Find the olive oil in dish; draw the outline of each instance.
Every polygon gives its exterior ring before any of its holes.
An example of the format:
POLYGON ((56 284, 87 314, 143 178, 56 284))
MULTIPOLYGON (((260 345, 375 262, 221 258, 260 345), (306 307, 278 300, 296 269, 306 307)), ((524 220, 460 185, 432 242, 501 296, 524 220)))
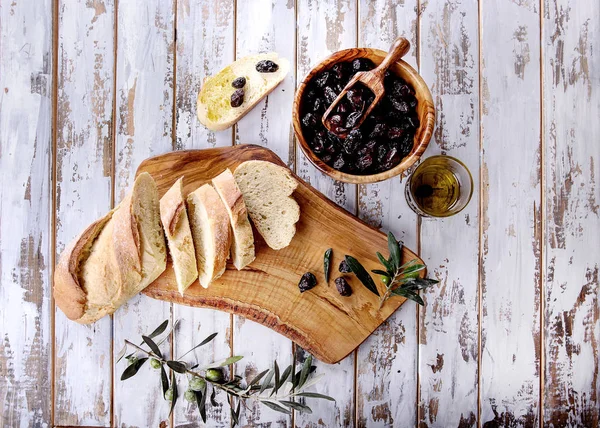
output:
POLYGON ((426 160, 419 165, 407 182, 406 191, 407 202, 415 212, 423 216, 438 217, 446 217, 457 213, 465 207, 469 201, 472 193, 473 186, 470 174, 464 165, 459 161, 448 156, 434 156, 426 160))

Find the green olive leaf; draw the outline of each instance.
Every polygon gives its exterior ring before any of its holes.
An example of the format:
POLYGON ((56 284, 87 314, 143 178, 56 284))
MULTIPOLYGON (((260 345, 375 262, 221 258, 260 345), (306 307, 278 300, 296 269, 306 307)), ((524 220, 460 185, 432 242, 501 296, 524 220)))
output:
POLYGON ((311 392, 302 392, 295 395, 300 396, 311 398, 318 398, 327 400, 331 401, 335 401, 335 399, 329 396, 323 394, 311 392))
POLYGON ((172 413, 178 398, 178 391, 176 379, 174 371, 171 371, 171 387, 173 391, 173 395, 171 404, 170 408, 169 417, 170 417, 172 413))
POLYGON ((401 264, 401 246, 396 239, 393 233, 389 231, 388 236, 388 248, 390 255, 391 263, 395 270, 399 268, 401 264))
POLYGON ((219 333, 213 333, 206 338, 199 344, 195 346, 191 349, 186 352, 186 353, 179 357, 179 359, 181 359, 188 354, 198 348, 208 343, 214 339, 218 334, 219 333))
POLYGON ((222 361, 212 363, 206 366, 204 366, 204 369, 208 369, 212 368, 223 367, 231 365, 244 358, 242 357, 244 356, 234 356, 226 359, 222 361))
POLYGON ((390 275, 391 277, 394 273, 394 271, 393 267, 383 255, 379 252, 376 253, 379 260, 386 269, 387 271, 390 275))
POLYGON ((388 272, 382 270, 376 269, 371 271, 373 273, 381 275, 389 278, 390 276, 388 272))
POLYGON ((312 356, 308 355, 303 364, 302 370, 300 374, 300 378, 298 384, 298 388, 302 388, 306 381, 310 372, 310 370, 312 363, 312 356))
POLYGON ((284 400, 282 400, 278 402, 297 411, 304 413, 311 414, 312 410, 307 406, 297 402, 290 401, 284 400))
POLYGON ((325 251, 324 256, 324 273, 326 282, 329 283, 330 273, 330 268, 332 253, 332 248, 330 248, 325 251))
POLYGON ((361 282, 365 287, 373 293, 378 296, 380 295, 378 290, 372 278, 363 266, 353 256, 346 255, 345 260, 347 264, 355 275, 361 282))
POLYGON ((269 371, 268 369, 256 375, 248 385, 248 387, 251 387, 257 384, 269 371))
POLYGON ((148 336, 142 336, 143 341, 146 343, 155 355, 162 359, 163 357, 161 352, 159 348, 153 340, 148 336))
POLYGON ((274 370, 272 369, 268 371, 268 373, 263 381, 259 394, 262 394, 270 385, 270 383, 274 375, 274 370))
POLYGON ((290 415, 291 415, 291 411, 287 409, 281 405, 274 403, 276 402, 266 401, 262 401, 260 402, 273 410, 290 415))
POLYGON ((187 368, 185 363, 179 361, 175 361, 169 360, 168 362, 167 360, 167 365, 174 371, 180 373, 185 373, 187 368))
POLYGON ((271 396, 279 390, 281 384, 280 383, 280 372, 279 367, 276 360, 274 362, 274 379, 275 383, 274 387, 271 392, 270 395, 271 396))
POLYGON ((127 343, 125 343, 123 347, 119 352, 116 357, 116 362, 114 363, 117 363, 122 359, 125 354, 127 350, 127 343))
POLYGON ((140 358, 126 368, 123 373, 121 377, 122 381, 130 378, 135 375, 142 366, 148 359, 149 358, 140 358))
POLYGON ((161 370, 161 382, 162 386, 163 396, 164 398, 164 395, 169 388, 169 383, 167 375, 163 365, 162 363, 160 368, 161 370))
POLYGON ((286 368, 281 376, 281 381, 280 381, 282 385, 285 383, 292 372, 292 365, 288 365, 288 367, 286 368))

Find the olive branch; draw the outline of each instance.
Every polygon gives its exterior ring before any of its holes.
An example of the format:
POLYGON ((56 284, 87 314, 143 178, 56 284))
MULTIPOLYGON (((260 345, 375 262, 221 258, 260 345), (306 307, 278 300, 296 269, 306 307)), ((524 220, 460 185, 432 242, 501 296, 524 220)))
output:
POLYGON ((312 363, 312 356, 308 356, 297 371, 291 364, 281 372, 276 359, 272 368, 262 371, 246 384, 241 376, 236 375, 231 379, 226 379, 222 368, 230 366, 241 360, 243 356, 234 356, 200 367, 198 363, 192 364, 186 362, 182 359, 191 352, 211 342, 218 334, 214 333, 175 360, 166 358, 159 347, 167 339, 178 323, 173 323, 169 332, 157 344, 154 339, 164 333, 170 323, 166 320, 148 335, 142 335, 142 340, 138 345, 126 339, 124 346, 117 356, 117 364, 124 356, 128 363, 121 376, 122 382, 137 374, 142 366, 149 360, 152 368, 160 371, 160 378, 163 396, 170 404, 170 416, 179 397, 177 375, 185 375, 188 379, 188 387, 183 396, 189 402, 196 403, 202 420, 206 423, 206 409, 210 388, 210 405, 217 406, 216 395, 219 390, 227 393, 233 426, 239 424, 241 405, 246 400, 254 400, 278 412, 290 414, 292 409, 300 412, 311 413, 310 407, 298 400, 302 398, 312 398, 336 401, 327 395, 307 391, 307 389, 316 384, 323 375, 312 376, 316 368, 312 363), (133 348, 133 352, 125 356, 129 348, 133 348), (142 348, 147 345, 148 349, 142 348))
POLYGON ((387 299, 394 296, 401 296, 414 301, 420 305, 424 305, 424 302, 418 293, 419 290, 425 289, 439 282, 438 280, 420 277, 421 273, 427 266, 419 263, 417 259, 413 259, 404 264, 401 264, 402 256, 402 243, 398 242, 392 232, 388 232, 388 249, 390 254, 387 259, 379 252, 376 253, 379 260, 385 270, 377 269, 370 271, 381 276, 381 280, 385 287, 385 291, 381 295, 371 276, 358 260, 352 256, 346 255, 345 258, 346 263, 351 270, 366 288, 379 297, 380 309, 387 299))

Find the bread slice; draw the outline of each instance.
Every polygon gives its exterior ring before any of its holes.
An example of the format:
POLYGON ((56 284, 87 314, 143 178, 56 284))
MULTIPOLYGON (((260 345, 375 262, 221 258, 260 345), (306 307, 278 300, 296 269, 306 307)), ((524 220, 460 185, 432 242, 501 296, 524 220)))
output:
POLYGON ((249 214, 255 226, 269 247, 278 250, 288 246, 296 232, 296 224, 299 220, 300 210, 298 203, 291 196, 298 184, 288 169, 265 161, 252 160, 244 162, 237 167, 234 173, 235 180, 241 191, 249 214))
POLYGON ((151 176, 146 173, 138 175, 131 191, 115 209, 91 225, 67 247, 60 257, 54 276, 54 294, 57 304, 69 318, 81 323, 91 323, 115 311, 130 298, 142 290, 166 269, 166 250, 164 237, 160 223, 158 190, 151 176))
POLYGON ((219 278, 224 272, 231 245, 231 234, 228 214, 224 205, 214 188, 209 184, 205 184, 187 196, 187 202, 188 210, 195 250, 200 283, 205 289, 215 279, 219 278))
POLYGON ((252 262, 255 258, 254 238, 243 196, 234 179, 233 175, 229 169, 227 169, 212 180, 212 184, 219 195, 228 213, 233 233, 233 242, 231 248, 231 254, 234 265, 239 271, 252 262))
POLYGON ((160 201, 160 214, 166 237, 179 292, 183 296, 184 292, 198 277, 198 273, 195 253, 193 241, 183 194, 183 189, 182 178, 179 178, 174 184, 165 194, 160 201))
POLYGON ((209 129, 216 131, 228 128, 237 122, 263 98, 269 94, 288 74, 290 68, 288 60, 279 57, 277 53, 265 53, 256 55, 247 56, 236 61, 223 69, 217 74, 206 79, 202 87, 197 100, 197 112, 199 121, 209 129), (239 77, 246 77, 246 83, 243 87, 245 94, 243 103, 238 107, 232 107, 230 103, 232 94, 237 89, 231 86, 232 81, 239 77), (262 60, 271 60, 279 66, 278 71, 261 73, 256 70, 256 64, 262 60))

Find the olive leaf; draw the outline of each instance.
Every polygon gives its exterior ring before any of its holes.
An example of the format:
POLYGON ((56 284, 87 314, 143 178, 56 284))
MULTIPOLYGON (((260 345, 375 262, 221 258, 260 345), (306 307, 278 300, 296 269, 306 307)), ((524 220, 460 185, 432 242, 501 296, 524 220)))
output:
POLYGON ((307 380, 312 363, 312 357, 310 354, 304 361, 298 384, 298 388, 302 388, 306 381, 307 380))
POLYGON ((270 385, 270 383, 274 375, 274 371, 272 368, 268 373, 263 381, 259 394, 263 393, 270 385))
POLYGON ((274 362, 274 376, 275 384, 270 394, 270 396, 277 392, 280 386, 280 372, 279 367, 276 360, 274 362))
POLYGON ((388 247, 390 254, 390 263, 395 270, 399 268, 401 264, 401 247, 392 232, 388 232, 388 247))
POLYGON ((335 399, 329 396, 323 394, 311 392, 301 392, 296 395, 311 398, 318 398, 327 400, 331 401, 335 401, 335 399))
POLYGON ((388 272, 382 270, 376 269, 375 269, 371 271, 373 273, 389 277, 390 276, 388 272))
POLYGON ((143 340, 149 347, 155 355, 162 359, 163 358, 162 354, 160 350, 154 341, 148 336, 144 336, 143 334, 142 338, 143 340))
POLYGON ((231 365, 244 358, 242 357, 244 356, 233 356, 219 362, 215 362, 210 364, 206 366, 204 366, 204 369, 223 367, 230 365, 231 365))
POLYGON ((248 388, 250 388, 258 383, 269 371, 268 369, 256 375, 248 385, 248 388))
POLYGON ((173 392, 171 405, 169 415, 170 418, 178 398, 178 390, 176 381, 175 372, 171 370, 171 387, 173 392))
POLYGON ((380 295, 378 290, 372 278, 366 270, 360 263, 357 259, 346 254, 345 259, 346 263, 358 279, 362 282, 365 287, 378 296, 380 295))
POLYGON ((149 358, 141 358, 136 360, 124 370, 120 379, 122 380, 122 381, 130 378, 135 375, 142 366, 148 359, 149 358))
POLYGON ((295 402, 284 400, 279 401, 279 402, 291 408, 300 412, 311 414, 312 410, 307 406, 297 402, 295 402))
POLYGON ((285 383, 292 372, 292 365, 288 365, 288 367, 286 368, 281 376, 280 384, 284 384, 285 383))
POLYGON ((213 340, 218 334, 216 331, 215 333, 214 333, 210 335, 206 338, 199 344, 195 346, 191 349, 189 350, 180 357, 178 358, 181 359, 187 355, 191 352, 200 347, 203 346, 213 340))
POLYGON ((186 371, 186 364, 179 361, 174 361, 170 360, 166 362, 169 367, 174 371, 180 373, 185 373, 186 371))
POLYGON ((125 343, 123 347, 119 352, 116 357, 116 363, 117 363, 122 359, 125 354, 127 350, 127 344, 125 343))
POLYGON ((152 339, 152 338, 156 337, 161 334, 165 331, 168 325, 169 320, 166 320, 158 326, 148 337, 152 339))
POLYGON ((270 401, 262 401, 263 404, 268 407, 275 411, 291 415, 291 411, 282 406, 283 405, 276 404, 276 402, 270 401))
POLYGON ((206 406, 207 386, 205 382, 202 387, 199 391, 194 391, 199 412, 204 423, 206 423, 206 406))
POLYGON ((234 410, 234 400, 231 396, 229 401, 231 414, 231 415, 233 423, 233 427, 234 427, 239 424, 239 420, 240 408, 241 400, 238 399, 238 402, 236 410, 234 410))
POLYGON ((394 270, 392 266, 384 256, 379 252, 376 253, 379 260, 384 266, 389 274, 392 275, 394 270))
POLYGON ((329 283, 330 273, 330 268, 332 253, 332 248, 330 248, 325 251, 324 256, 324 273, 326 282, 329 283))
POLYGON ((161 380, 163 395, 164 397, 164 395, 169 388, 169 383, 167 375, 163 365, 162 363, 160 367, 161 373, 161 380))

